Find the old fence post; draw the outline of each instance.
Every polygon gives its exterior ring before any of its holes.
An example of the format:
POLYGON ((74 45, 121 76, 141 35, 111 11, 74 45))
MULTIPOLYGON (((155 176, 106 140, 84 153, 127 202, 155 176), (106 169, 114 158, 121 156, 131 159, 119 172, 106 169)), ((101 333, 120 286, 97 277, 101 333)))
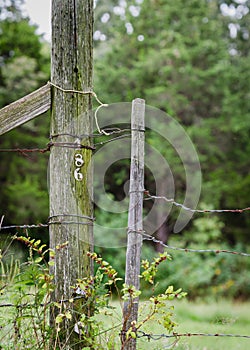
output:
MULTIPOLYGON (((145 101, 141 99, 135 99, 132 104, 131 125, 131 131, 132 135, 131 142, 131 157, 130 180, 130 185, 129 189, 130 197, 128 219, 128 235, 127 242, 126 265, 126 270, 125 283, 129 286, 134 286, 137 291, 140 287, 140 282, 139 278, 140 272, 140 261, 142 241, 142 235, 139 233, 143 231, 143 207, 144 185, 144 140, 145 124, 144 120, 145 108, 145 101)), ((126 340, 126 333, 133 324, 133 321, 137 321, 138 315, 139 297, 137 297, 132 300, 125 301, 123 311, 123 317, 122 342, 124 350, 132 349, 136 349, 136 339, 130 338, 126 340)))
MULTIPOLYGON (((92 41, 93 33, 93 0, 52 0, 52 54, 51 81, 52 88, 51 133, 50 180, 50 246, 55 252, 54 266, 50 269, 54 276, 55 288, 53 297, 55 301, 66 300, 72 298, 73 292, 72 286, 76 285, 76 279, 89 275, 92 269, 92 265, 85 252, 92 250, 93 242, 93 235, 92 218, 93 214, 92 197, 92 173, 89 169, 92 153, 92 147, 90 135, 92 131, 91 100, 93 57, 92 53, 93 47, 92 41)), ((86 330, 80 331, 79 314, 82 310, 82 304, 78 301, 73 306, 72 320, 67 319, 63 322, 59 336, 64 349, 81 349, 84 345, 82 338, 86 330)), ((55 328, 55 317, 61 310, 54 308, 51 313, 51 325, 55 328)), ((72 304, 62 303, 66 308, 72 309, 72 304)))

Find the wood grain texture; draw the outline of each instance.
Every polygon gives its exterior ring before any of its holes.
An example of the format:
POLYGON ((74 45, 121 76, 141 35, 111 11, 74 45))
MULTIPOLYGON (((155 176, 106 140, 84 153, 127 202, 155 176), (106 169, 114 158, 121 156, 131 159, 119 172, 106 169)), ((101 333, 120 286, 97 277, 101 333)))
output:
MULTIPOLYGON (((92 133, 92 122, 93 116, 92 111, 91 94, 83 95, 76 92, 66 92, 61 89, 67 89, 81 91, 87 91, 92 90, 93 50, 93 5, 92 0, 52 0, 52 56, 51 81, 60 88, 52 86, 51 135, 59 135, 53 138, 54 142, 62 143, 81 144, 88 147, 82 148, 52 147, 50 159, 50 215, 53 219, 50 228, 50 245, 52 249, 56 250, 55 263, 50 272, 54 275, 55 289, 53 299, 58 300, 71 298, 73 291, 72 286, 76 285, 77 280, 89 275, 92 270, 92 265, 86 253, 93 249, 93 223, 89 218, 93 216, 92 192, 92 173, 91 162, 92 152, 91 148, 92 142, 91 137, 78 138, 69 135, 88 135, 92 133), (77 154, 85 161, 78 171, 82 174, 82 181, 77 181, 73 175, 77 167, 75 159, 77 154), (64 249, 59 250, 55 248, 65 242, 68 242, 64 249), (53 221, 61 221, 53 225, 53 221)), ((64 323, 65 333, 61 339, 64 348, 81 349, 87 344, 79 343, 80 335, 73 331, 74 327, 83 311, 82 302, 78 300, 71 324, 69 321, 64 323)))
MULTIPOLYGON (((132 102, 131 125, 132 132, 131 141, 131 154, 130 177, 130 186, 129 191, 130 195, 128 219, 128 233, 126 259, 126 272, 125 281, 126 285, 133 285, 138 291, 140 287, 140 273, 141 257, 142 235, 139 233, 143 231, 143 207, 144 185, 144 138, 145 124, 144 120, 145 110, 145 101, 137 98, 132 102)), ((139 298, 134 298, 132 304, 130 300, 124 303, 123 316, 123 334, 124 350, 132 350, 136 349, 136 339, 127 340, 125 335, 127 331, 131 326, 131 322, 136 321, 138 317, 138 312, 139 298)))
POLYGON ((23 124, 44 113, 50 109, 51 100, 50 89, 50 85, 49 83, 20 99, 6 106, 0 110, 0 135, 1 135, 23 124))

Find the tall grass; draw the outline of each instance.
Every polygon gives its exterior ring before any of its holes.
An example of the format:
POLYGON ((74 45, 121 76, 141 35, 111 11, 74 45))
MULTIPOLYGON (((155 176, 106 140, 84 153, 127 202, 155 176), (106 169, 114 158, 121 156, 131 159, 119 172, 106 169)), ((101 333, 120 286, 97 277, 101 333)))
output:
MULTIPOLYGON (((224 300, 217 302, 206 303, 200 302, 190 302, 184 299, 183 301, 173 302, 175 309, 175 321, 179 324, 174 332, 181 333, 231 334, 250 335, 250 303, 236 303, 224 300)), ((193 336, 189 337, 180 337, 177 343, 174 338, 163 337, 158 340, 148 340, 146 336, 137 340, 137 350, 156 350, 167 349, 190 350, 246 350, 250 349, 250 339, 229 337, 201 336, 193 336)), ((121 323, 121 309, 118 302, 113 302, 114 310, 98 316, 98 320, 102 321, 108 331, 100 335, 100 340, 104 347, 106 343, 106 349, 113 350, 120 349, 119 334, 119 326, 121 323)), ((153 320, 146 324, 143 330, 147 333, 153 335, 165 335, 162 327, 153 320)), ((141 318, 147 307, 147 303, 141 303, 140 310, 141 318)))

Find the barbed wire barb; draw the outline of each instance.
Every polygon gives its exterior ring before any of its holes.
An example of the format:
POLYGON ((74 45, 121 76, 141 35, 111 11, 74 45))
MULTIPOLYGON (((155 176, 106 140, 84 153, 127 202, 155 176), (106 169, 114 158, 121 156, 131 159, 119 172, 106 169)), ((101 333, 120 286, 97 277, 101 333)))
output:
POLYGON ((193 213, 222 213, 226 212, 235 213, 242 213, 246 211, 250 211, 250 207, 248 207, 240 209, 203 209, 205 210, 198 209, 194 209, 187 207, 186 206, 175 201, 174 199, 165 197, 166 196, 161 196, 151 195, 148 190, 145 190, 144 193, 146 197, 145 196, 144 200, 152 200, 150 199, 157 200, 163 200, 167 202, 168 203, 172 203, 174 206, 179 207, 187 211, 189 211, 193 213))
POLYGON ((168 334, 155 334, 147 333, 143 331, 138 331, 137 334, 137 338, 141 338, 145 337, 149 340, 159 340, 163 338, 167 338, 167 339, 171 338, 190 337, 195 337, 199 336, 204 337, 228 337, 243 338, 250 339, 250 335, 230 334, 217 333, 213 334, 209 333, 175 333, 167 335, 168 334))
POLYGON ((56 214, 48 218, 46 223, 31 224, 17 225, 0 226, 0 230, 13 229, 29 229, 42 228, 46 228, 54 224, 69 224, 67 225, 73 224, 92 225, 95 220, 95 217, 92 217, 83 215, 71 214, 56 214), (76 220, 65 221, 64 219, 67 218, 73 218, 76 220), (85 220, 83 221, 78 221, 80 220, 85 220))
MULTIPOLYGON (((132 136, 129 134, 122 134, 124 135, 120 135, 108 140, 102 141, 99 142, 94 144, 94 146, 100 145, 104 145, 104 144, 112 142, 118 140, 126 138, 132 136)), ((109 135, 111 135, 110 133, 109 135)))
POLYGON ((49 142, 45 148, 16 148, 4 149, 0 149, 0 152, 14 152, 19 153, 25 156, 27 156, 27 153, 39 153, 43 154, 50 151, 50 149, 53 144, 52 142, 49 142))
POLYGON ((143 235, 143 240, 146 240, 151 241, 162 246, 167 249, 179 251, 187 253, 213 253, 217 255, 221 253, 236 255, 247 257, 250 257, 250 254, 242 252, 232 251, 224 249, 200 249, 182 248, 178 247, 170 246, 164 243, 153 236, 145 233, 145 231, 141 232, 138 232, 143 235))

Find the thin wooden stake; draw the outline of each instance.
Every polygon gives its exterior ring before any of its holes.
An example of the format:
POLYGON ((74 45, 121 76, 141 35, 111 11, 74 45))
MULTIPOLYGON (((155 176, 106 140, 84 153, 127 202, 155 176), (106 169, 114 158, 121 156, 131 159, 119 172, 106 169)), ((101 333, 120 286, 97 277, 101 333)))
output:
MULTIPOLYGON (((144 185, 144 140, 145 124, 144 120, 145 108, 145 101, 141 99, 135 99, 132 104, 131 125, 132 132, 131 147, 130 189, 129 190, 130 196, 128 222, 128 235, 127 242, 126 265, 126 274, 125 281, 126 285, 135 287, 138 291, 140 287, 140 282, 139 278, 140 272, 140 261, 142 241, 142 235, 139 233, 143 231, 143 207, 144 185)), ((138 315, 139 297, 137 297, 124 303, 123 314, 122 346, 122 349, 127 350, 136 349, 136 339, 130 338, 126 340, 126 333, 137 319, 138 315)))

